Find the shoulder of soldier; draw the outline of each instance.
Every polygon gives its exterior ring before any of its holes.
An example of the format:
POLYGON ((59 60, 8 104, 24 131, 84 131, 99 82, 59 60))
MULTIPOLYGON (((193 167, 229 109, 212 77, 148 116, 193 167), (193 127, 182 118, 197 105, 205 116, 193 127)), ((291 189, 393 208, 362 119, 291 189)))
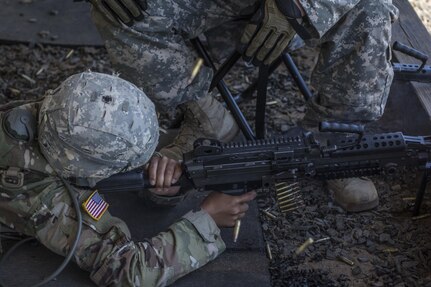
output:
POLYGON ((32 170, 53 175, 53 170, 49 166, 46 160, 40 151, 37 139, 37 132, 38 114, 41 101, 12 106, 6 109, 3 105, 0 109, 0 169, 4 169, 11 166, 20 169, 32 170))

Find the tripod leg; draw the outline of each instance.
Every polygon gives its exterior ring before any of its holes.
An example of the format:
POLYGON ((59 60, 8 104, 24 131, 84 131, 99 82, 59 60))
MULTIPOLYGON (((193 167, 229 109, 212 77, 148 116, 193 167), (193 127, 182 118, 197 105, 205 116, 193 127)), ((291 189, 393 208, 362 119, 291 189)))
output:
MULTIPOLYGON (((217 85, 217 87, 233 116, 236 122, 240 128, 247 140, 251 140, 255 139, 255 137, 252 130, 240 109, 234 99, 229 89, 222 79, 217 85)), ((214 64, 199 38, 195 38, 190 40, 192 44, 197 51, 200 56, 204 59, 205 64, 212 68, 216 72, 216 68, 214 64)))
MULTIPOLYGON (((243 99, 247 99, 251 98, 254 92, 257 88, 258 82, 258 80, 257 80, 253 82, 245 91, 241 92, 240 97, 243 99)), ((275 62, 270 65, 269 74, 270 75, 280 66, 282 62, 282 58, 280 56, 275 62)))
POLYGON ((283 61, 298 87, 304 97, 306 101, 310 100, 313 96, 309 88, 302 77, 298 70, 298 69, 290 55, 287 53, 283 53, 282 57, 283 61))

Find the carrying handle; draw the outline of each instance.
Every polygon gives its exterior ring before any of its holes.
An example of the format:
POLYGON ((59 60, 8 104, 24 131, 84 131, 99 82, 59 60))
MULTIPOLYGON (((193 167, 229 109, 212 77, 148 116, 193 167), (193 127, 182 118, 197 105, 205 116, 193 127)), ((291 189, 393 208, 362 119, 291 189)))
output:
POLYGON ((418 50, 401 43, 397 41, 395 41, 393 45, 393 50, 394 50, 398 51, 415 58, 421 61, 422 63, 420 67, 418 68, 417 72, 420 72, 425 66, 428 59, 428 55, 418 50))

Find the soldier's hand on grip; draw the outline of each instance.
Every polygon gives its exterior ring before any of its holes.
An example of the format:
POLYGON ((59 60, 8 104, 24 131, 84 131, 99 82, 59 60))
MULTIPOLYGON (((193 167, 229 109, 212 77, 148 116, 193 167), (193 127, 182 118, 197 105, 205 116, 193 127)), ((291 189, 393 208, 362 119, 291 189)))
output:
POLYGON ((155 189, 150 190, 154 193, 158 195, 171 196, 177 194, 180 188, 179 186, 170 187, 171 185, 176 183, 180 177, 182 173, 182 169, 181 165, 178 161, 169 158, 165 156, 161 157, 157 156, 153 156, 150 161, 148 168, 148 172, 150 184, 155 186, 155 189))
POLYGON ((244 217, 246 212, 249 208, 248 203, 256 197, 256 192, 250 192, 243 194, 239 196, 233 196, 217 192, 211 192, 207 197, 201 204, 201 208, 207 212, 214 220, 219 227, 232 227, 235 225, 235 221, 244 217))
POLYGON ((147 0, 89 0, 94 6, 98 10, 112 21, 119 21, 129 26, 133 24, 134 21, 140 21, 143 17, 143 13, 147 8, 147 0))

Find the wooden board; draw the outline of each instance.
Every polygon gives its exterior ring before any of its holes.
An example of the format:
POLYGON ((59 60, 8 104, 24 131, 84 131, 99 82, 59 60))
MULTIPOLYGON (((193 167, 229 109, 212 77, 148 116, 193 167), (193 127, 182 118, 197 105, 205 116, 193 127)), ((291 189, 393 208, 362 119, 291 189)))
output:
MULTIPOLYGON (((425 27, 408 1, 409 0, 394 0, 394 4, 400 9, 400 16, 397 22, 393 26, 393 35, 392 37, 393 41, 398 41, 424 52, 431 58, 431 38, 430 34, 425 27)), ((431 118, 431 84, 411 82, 413 89, 420 100, 429 117, 431 118)), ((405 63, 419 63, 419 61, 395 50, 394 55, 397 61, 405 63)), ((430 59, 427 63, 430 64, 430 59)))
POLYGON ((7 0, 0 0, 0 43, 26 43, 30 42, 70 46, 102 46, 103 42, 90 18, 90 4, 86 2, 75 2, 72 0, 35 0, 29 1, 7 0))

